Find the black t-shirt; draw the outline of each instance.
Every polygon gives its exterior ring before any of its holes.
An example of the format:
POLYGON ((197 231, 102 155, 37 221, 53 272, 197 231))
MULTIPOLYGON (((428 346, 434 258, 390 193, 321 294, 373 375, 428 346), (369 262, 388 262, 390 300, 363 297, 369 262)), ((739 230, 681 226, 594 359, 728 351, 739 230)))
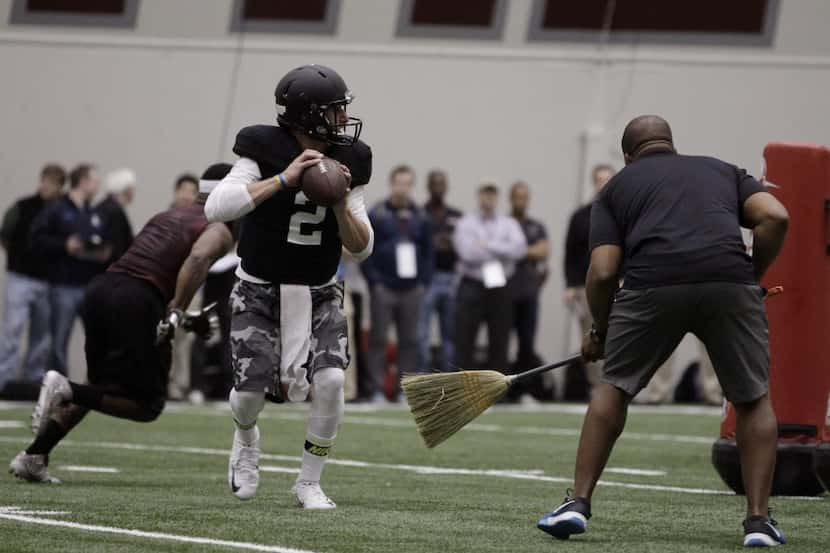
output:
POLYGON ((46 206, 46 202, 38 194, 19 199, 5 214, 0 235, 7 250, 7 267, 9 271, 37 279, 45 279, 48 275, 48 265, 46 257, 33 250, 30 241, 30 230, 35 219, 46 206))
POLYGON ((444 205, 437 207, 433 204, 429 203, 423 205, 432 222, 434 249, 435 270, 441 272, 447 272, 451 273, 455 271, 457 260, 457 255, 452 244, 452 237, 456 226, 463 214, 460 210, 444 205))
POLYGON ((746 250, 740 231, 742 206, 751 195, 764 191, 764 187, 744 170, 710 157, 679 155, 663 152, 645 156, 628 165, 611 180, 594 203, 591 215, 591 249, 607 244, 620 245, 624 251, 624 288, 641 289, 675 284, 718 281, 744 283, 755 283, 752 261, 746 250))
POLYGON ((118 260, 127 250, 130 246, 134 238, 132 227, 126 214, 123 208, 113 196, 109 196, 96 206, 95 211, 100 214, 104 225, 104 234, 112 246, 112 253, 110 258, 110 262, 118 260))
POLYGON ((590 262, 590 219, 592 202, 579 208, 572 214, 568 228, 565 247, 565 278, 567 287, 584 287, 587 273, 590 262))
MULTIPOLYGON (((515 271, 510 280, 511 291, 515 299, 530 299, 537 295, 542 284, 547 271, 546 264, 542 262, 537 262, 526 257, 517 263, 515 271)), ((527 218, 519 222, 529 247, 547 238, 547 232, 545 226, 535 219, 527 218)))

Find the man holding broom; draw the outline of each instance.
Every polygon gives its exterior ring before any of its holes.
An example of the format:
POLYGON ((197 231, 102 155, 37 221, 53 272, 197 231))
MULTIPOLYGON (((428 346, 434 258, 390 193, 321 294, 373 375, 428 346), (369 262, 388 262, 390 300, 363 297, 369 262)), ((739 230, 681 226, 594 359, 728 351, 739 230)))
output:
POLYGON ((585 532, 591 513, 591 495, 624 426, 629 401, 642 389, 688 331, 697 335, 705 344, 727 399, 734 404, 737 416, 737 438, 747 502, 747 517, 744 522, 744 546, 771 546, 785 543, 785 538, 768 515, 768 502, 776 455, 777 423, 768 395, 769 350, 767 320, 759 281, 782 247, 788 224, 788 212, 759 182, 737 167, 712 158, 676 154, 669 124, 659 116, 647 115, 634 118, 625 129, 621 144, 627 166, 605 188, 593 206, 591 220, 591 262, 586 284, 587 298, 595 324, 583 341, 582 352, 587 362, 605 358, 601 382, 595 389, 583 426, 577 454, 574 489, 559 507, 541 518, 537 526, 558 539, 585 532), (753 229, 753 257, 747 255, 741 237, 740 226, 753 229))

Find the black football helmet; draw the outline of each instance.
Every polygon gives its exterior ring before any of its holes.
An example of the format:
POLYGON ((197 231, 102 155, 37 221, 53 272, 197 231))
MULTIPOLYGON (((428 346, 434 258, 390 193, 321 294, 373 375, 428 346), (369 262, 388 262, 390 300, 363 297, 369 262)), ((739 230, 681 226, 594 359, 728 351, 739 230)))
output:
POLYGON ((362 121, 354 117, 345 117, 346 107, 353 100, 353 96, 340 75, 332 69, 321 65, 311 64, 299 67, 286 74, 278 83, 275 92, 275 96, 278 114, 277 119, 280 126, 300 131, 312 138, 336 145, 351 146, 357 141, 362 129, 362 121), (344 117, 338 117, 340 109, 344 117))

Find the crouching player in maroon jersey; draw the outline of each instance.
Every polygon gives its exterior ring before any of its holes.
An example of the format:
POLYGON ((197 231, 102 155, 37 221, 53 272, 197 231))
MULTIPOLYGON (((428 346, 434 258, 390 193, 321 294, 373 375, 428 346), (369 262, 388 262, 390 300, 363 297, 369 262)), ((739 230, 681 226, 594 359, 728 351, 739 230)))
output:
MULTIPOLYGON (((142 422, 154 421, 164 408, 171 357, 170 339, 176 327, 185 322, 189 328, 208 330, 204 315, 188 316, 183 311, 205 278, 212 263, 231 249, 233 242, 229 229, 222 223, 209 223, 204 214, 203 201, 186 207, 174 207, 156 215, 146 224, 126 253, 90 284, 82 304, 81 313, 86 335, 87 384, 72 382, 58 372, 50 371, 45 375, 32 421, 35 440, 11 461, 10 472, 19 478, 34 482, 56 482, 47 471, 49 453, 91 409, 115 417, 142 422)), ((205 198, 211 190, 230 170, 230 164, 215 164, 206 170, 200 183, 201 198, 205 198)))

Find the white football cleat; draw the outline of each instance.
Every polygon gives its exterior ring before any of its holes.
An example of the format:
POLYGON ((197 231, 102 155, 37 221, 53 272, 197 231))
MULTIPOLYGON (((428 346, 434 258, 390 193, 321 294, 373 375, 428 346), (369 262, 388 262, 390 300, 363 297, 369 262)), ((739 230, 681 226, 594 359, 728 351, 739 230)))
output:
POLYGON ((228 469, 228 483, 235 496, 241 500, 247 500, 255 497, 259 481, 258 463, 260 454, 259 437, 251 444, 245 445, 240 438, 238 430, 234 434, 234 439, 228 469))
POLYGON ((17 478, 31 482, 46 483, 58 484, 59 480, 50 476, 47 469, 48 463, 48 455, 34 454, 28 454, 24 451, 20 451, 11 462, 9 466, 9 472, 17 478))
POLYGON ((297 481, 292 488, 292 492, 298 505, 305 509, 315 509, 320 510, 331 509, 335 509, 336 505, 323 491, 318 482, 304 481, 297 481))
POLYGON ((40 430, 43 426, 43 422, 49 419, 53 411, 62 404, 72 399, 72 391, 67 378, 56 371, 49 370, 43 378, 38 400, 31 417, 31 429, 34 434, 38 434, 40 430))

